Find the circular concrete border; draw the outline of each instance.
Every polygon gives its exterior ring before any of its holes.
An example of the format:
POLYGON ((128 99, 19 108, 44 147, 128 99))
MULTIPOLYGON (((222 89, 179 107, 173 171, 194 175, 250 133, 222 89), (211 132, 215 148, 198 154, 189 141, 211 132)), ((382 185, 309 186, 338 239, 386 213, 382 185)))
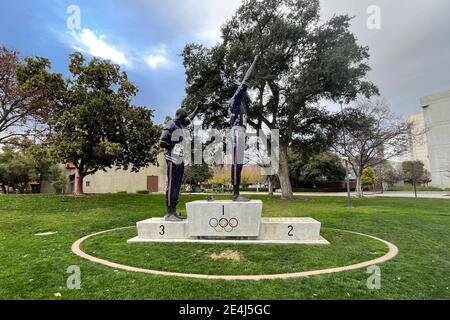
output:
POLYGON ((236 281, 234 280, 249 281, 274 280, 281 279, 300 278, 321 275, 336 273, 360 269, 374 265, 383 263, 392 259, 398 255, 398 249, 394 244, 379 238, 369 235, 345 230, 330 228, 330 229, 368 237, 379 241, 387 245, 389 249, 388 253, 380 258, 356 264, 340 267, 326 269, 283 274, 261 275, 212 275, 196 274, 169 272, 146 269, 119 264, 92 256, 82 251, 80 247, 82 243, 88 239, 102 234, 125 229, 134 228, 134 226, 108 230, 92 234, 84 237, 76 241, 72 246, 72 252, 78 256, 92 262, 104 265, 112 268, 126 271, 156 275, 198 279, 236 281))

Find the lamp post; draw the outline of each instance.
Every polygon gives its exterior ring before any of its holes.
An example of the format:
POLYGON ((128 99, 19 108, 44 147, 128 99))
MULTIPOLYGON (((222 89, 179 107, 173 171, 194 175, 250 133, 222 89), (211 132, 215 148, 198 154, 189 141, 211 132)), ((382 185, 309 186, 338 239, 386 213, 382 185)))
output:
POLYGON ((353 207, 351 196, 350 180, 349 173, 349 161, 348 157, 346 141, 345 126, 343 108, 343 103, 344 102, 340 101, 341 112, 341 116, 343 135, 344 151, 345 157, 346 177, 347 193, 348 203, 348 207, 351 208, 353 207))

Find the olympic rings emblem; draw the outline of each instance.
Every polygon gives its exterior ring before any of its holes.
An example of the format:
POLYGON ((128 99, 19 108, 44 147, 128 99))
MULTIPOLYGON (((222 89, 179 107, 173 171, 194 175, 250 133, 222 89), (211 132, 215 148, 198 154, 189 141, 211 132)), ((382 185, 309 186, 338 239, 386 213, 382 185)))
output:
POLYGON ((210 227, 214 229, 215 231, 220 233, 221 232, 226 231, 224 232, 230 233, 239 226, 239 220, 236 218, 226 219, 228 218, 223 218, 219 219, 215 218, 211 218, 209 222, 210 227))

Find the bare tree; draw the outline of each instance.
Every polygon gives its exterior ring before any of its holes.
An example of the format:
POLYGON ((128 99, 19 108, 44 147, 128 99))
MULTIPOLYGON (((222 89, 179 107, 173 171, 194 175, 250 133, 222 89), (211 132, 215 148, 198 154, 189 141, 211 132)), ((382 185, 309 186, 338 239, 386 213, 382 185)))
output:
POLYGON ((378 172, 379 178, 382 184, 382 188, 384 187, 383 184, 386 184, 388 188, 392 187, 397 183, 401 181, 402 181, 402 175, 401 168, 400 168, 389 163, 389 161, 386 161, 385 163, 379 166, 378 167, 378 172))
POLYGON ((419 182, 421 184, 424 186, 428 187, 429 185, 432 181, 432 177, 431 172, 426 169, 424 169, 423 175, 420 177, 419 182))
POLYGON ((261 181, 267 185, 268 189, 268 195, 273 197, 274 193, 274 186, 280 182, 278 175, 277 174, 278 170, 272 166, 278 167, 278 164, 272 163, 269 159, 274 153, 278 153, 279 144, 278 141, 274 141, 274 145, 272 142, 272 133, 265 132, 261 129, 257 134, 258 134, 260 138, 265 140, 265 142, 258 140, 255 133, 253 137, 257 139, 257 143, 251 144, 250 142, 247 146, 247 153, 249 162, 255 164, 259 166, 261 170, 261 181))
POLYGON ((12 138, 23 137, 36 136, 45 132, 46 126, 44 125, 47 119, 47 114, 49 103, 42 91, 38 90, 27 91, 22 89, 17 82, 16 73, 17 69, 20 65, 20 61, 17 52, 8 49, 4 47, 0 47, 0 144, 12 138))
POLYGON ((389 160, 404 154, 408 149, 408 143, 411 139, 412 123, 402 120, 393 114, 386 102, 380 101, 361 100, 356 103, 356 106, 347 109, 343 116, 344 117, 345 127, 333 149, 340 155, 348 160, 353 171, 357 179, 357 191, 359 196, 362 197, 362 189, 361 178, 365 168, 378 166, 389 160))

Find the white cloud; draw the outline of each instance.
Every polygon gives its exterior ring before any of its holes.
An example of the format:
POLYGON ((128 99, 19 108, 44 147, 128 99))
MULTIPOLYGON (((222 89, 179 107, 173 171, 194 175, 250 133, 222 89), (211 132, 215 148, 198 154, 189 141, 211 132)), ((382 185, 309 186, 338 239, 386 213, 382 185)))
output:
POLYGON ((219 42, 221 41, 221 37, 222 35, 221 31, 220 26, 217 26, 210 28, 205 31, 203 31, 196 33, 194 37, 206 45, 211 45, 211 46, 215 45, 219 42))
POLYGON ((171 60, 169 59, 167 51, 165 46, 161 46, 161 47, 154 49, 151 50, 151 53, 144 58, 146 62, 150 69, 155 70, 162 68, 166 68, 171 66, 172 64, 171 60))
POLYGON ((242 0, 217 0, 213 1, 209 0, 167 0, 163 1, 149 0, 135 0, 134 3, 136 3, 140 11, 148 10, 152 15, 163 16, 165 21, 178 30, 178 33, 190 41, 200 42, 208 46, 215 45, 221 38, 221 28, 224 23, 232 17, 238 7, 242 4, 242 0))
POLYGON ((168 60, 165 56, 159 55, 149 55, 146 59, 146 61, 149 67, 154 70, 159 68, 162 66, 168 65, 169 61, 168 60))
POLYGON ((114 46, 107 43, 103 35, 97 36, 92 30, 88 29, 83 29, 79 32, 72 32, 75 42, 72 46, 73 49, 80 51, 87 52, 93 56, 110 60, 115 63, 122 65, 129 65, 130 61, 127 58, 124 53, 114 47, 114 46))
POLYGON ((85 28, 80 31, 73 31, 69 33, 72 37, 70 45, 74 50, 87 53, 93 56, 109 60, 120 65, 132 68, 134 66, 141 64, 145 64, 152 70, 157 70, 171 67, 175 63, 170 59, 166 45, 162 45, 145 50, 146 54, 137 49, 129 48, 125 50, 120 50, 115 46, 107 42, 104 35, 98 35, 90 29, 85 28))

